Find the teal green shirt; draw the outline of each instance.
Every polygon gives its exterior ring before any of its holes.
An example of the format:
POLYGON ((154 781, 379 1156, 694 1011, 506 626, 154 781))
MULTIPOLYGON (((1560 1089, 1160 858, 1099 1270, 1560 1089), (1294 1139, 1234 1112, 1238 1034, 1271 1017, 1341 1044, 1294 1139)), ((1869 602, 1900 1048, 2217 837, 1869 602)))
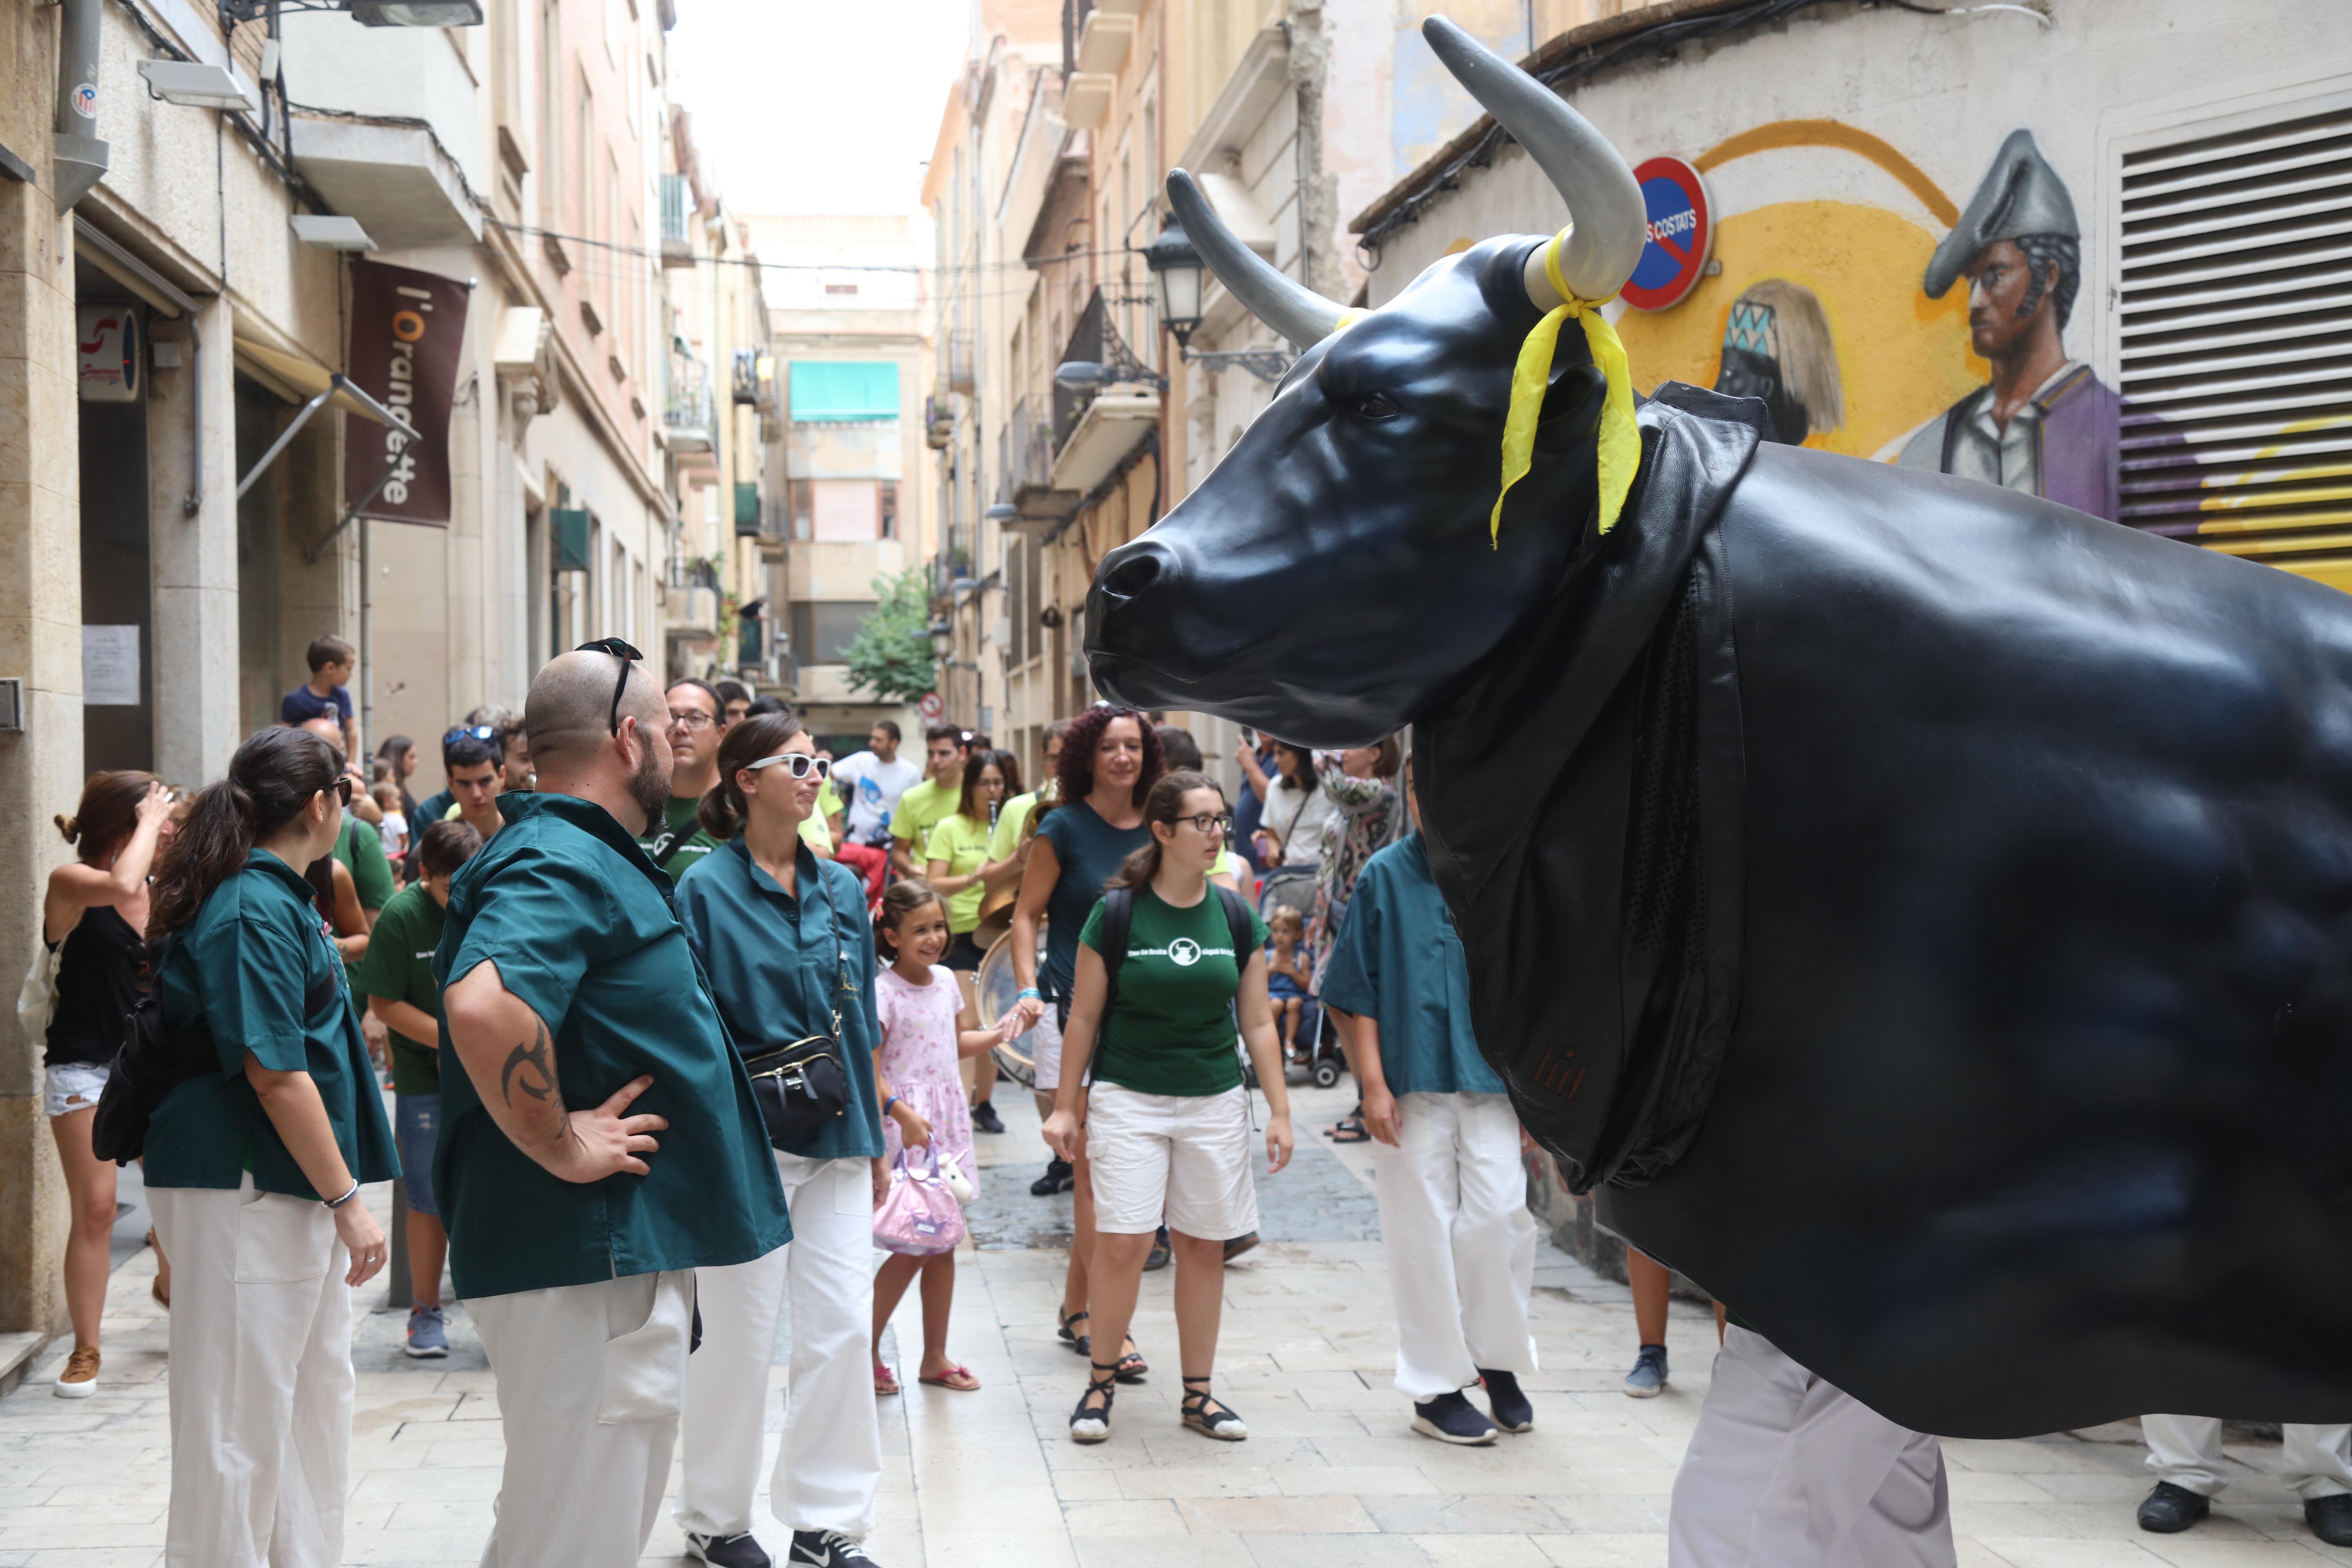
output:
POLYGON ((842 1115, 788 1152, 814 1158, 878 1157, 885 1152, 871 1060, 880 1038, 871 983, 877 966, 863 882, 845 866, 818 859, 803 842, 797 850, 795 884, 807 896, 795 898, 754 862, 740 836, 690 867, 677 887, 677 903, 688 941, 703 966, 730 1035, 740 1049, 755 1052, 811 1036, 834 1034, 835 1015, 850 1099, 842 1115))
POLYGON ((1473 1031, 1465 951, 1428 865, 1423 839, 1415 832, 1378 851, 1365 865, 1349 902, 1319 994, 1332 1007, 1374 1018, 1379 1029, 1381 1064, 1391 1093, 1503 1093, 1506 1088, 1481 1054, 1473 1031))
POLYGON ((504 987, 533 1010, 550 1029, 562 1101, 571 1110, 596 1106, 640 1074, 655 1080, 631 1109, 668 1120, 645 1176, 621 1173, 587 1184, 562 1182, 516 1148, 482 1106, 482 1093, 516 1092, 538 1073, 521 1066, 506 1083, 477 1084, 442 1030, 441 1120, 434 1171, 435 1195, 450 1237, 454 1284, 466 1299, 757 1259, 792 1237, 777 1171, 746 1075, 674 910, 669 881, 602 806, 564 794, 502 794, 497 803, 506 824, 455 876, 435 968, 445 990, 483 962, 494 963, 504 987))
POLYGON ((220 1072, 201 1074, 172 1089, 151 1118, 143 1161, 148 1184, 163 1187, 236 1188, 248 1169, 259 1191, 318 1199, 269 1120, 244 1071, 248 1060, 272 1071, 307 1071, 316 1085, 346 1165, 362 1183, 392 1179, 399 1169, 390 1128, 339 957, 321 927, 310 887, 297 869, 256 848, 242 869, 212 890, 193 921, 172 940, 157 982, 163 1020, 173 1028, 208 1028, 219 1056, 220 1072), (305 1000, 329 976, 333 983, 318 1009, 308 1010, 305 1000))
MULTIPOLYGON (((383 910, 371 935, 369 947, 353 977, 357 994, 410 1004, 437 1021, 441 1014, 440 994, 433 966, 445 923, 444 910, 425 884, 418 881, 396 894, 383 910)), ((388 1030, 395 1094, 429 1096, 439 1092, 438 1041, 414 1040, 396 1030, 388 1030)))

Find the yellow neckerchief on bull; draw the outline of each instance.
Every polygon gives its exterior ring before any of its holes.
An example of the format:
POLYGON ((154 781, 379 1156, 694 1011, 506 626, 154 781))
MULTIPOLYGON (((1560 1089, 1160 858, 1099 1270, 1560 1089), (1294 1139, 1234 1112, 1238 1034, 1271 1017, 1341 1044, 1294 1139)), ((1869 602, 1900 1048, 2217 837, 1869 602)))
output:
POLYGON ((1626 353, 1613 326, 1600 314, 1603 301, 1577 299, 1563 279, 1559 263, 1559 249, 1571 229, 1565 226, 1546 247, 1544 258, 1547 279, 1566 302, 1545 314, 1525 340, 1515 369, 1502 447, 1502 489, 1490 519, 1490 540, 1498 550, 1502 500, 1513 484, 1530 471, 1535 434, 1561 326, 1571 316, 1580 321, 1593 363, 1605 374, 1606 391, 1596 442, 1599 502, 1598 531, 1604 535, 1613 527, 1638 468, 1641 453, 1626 353))

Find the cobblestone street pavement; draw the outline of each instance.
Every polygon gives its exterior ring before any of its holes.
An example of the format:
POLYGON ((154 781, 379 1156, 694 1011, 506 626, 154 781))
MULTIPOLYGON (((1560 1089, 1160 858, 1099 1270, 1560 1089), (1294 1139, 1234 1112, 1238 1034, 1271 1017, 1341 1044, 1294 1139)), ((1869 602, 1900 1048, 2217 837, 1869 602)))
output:
MULTIPOLYGON (((1155 1367, 1148 1384, 1121 1389, 1110 1441, 1081 1448, 1064 1434, 1084 1367, 1053 1332, 1069 1203, 1027 1195, 1044 1156, 1026 1095, 1006 1084, 998 1098, 1009 1133, 980 1139, 985 1177, 959 1281, 951 1350, 986 1385, 967 1394, 914 1384, 916 1309, 911 1298, 898 1322, 907 1394, 882 1402, 887 1472, 873 1552, 885 1568, 1265 1566, 1663 1565, 1667 1491, 1706 1388, 1714 1327, 1702 1309, 1677 1302, 1670 1335, 1675 1384, 1662 1398, 1634 1402, 1618 1391, 1634 1345, 1628 1294, 1547 1247, 1538 1272, 1537 1430, 1486 1449, 1449 1448, 1409 1433, 1409 1405, 1391 1389, 1391 1321, 1365 1148, 1337 1150, 1315 1132, 1346 1108, 1343 1092, 1297 1094, 1301 1147, 1294 1170, 1261 1183, 1266 1244, 1230 1268, 1219 1385, 1251 1425, 1248 1442, 1217 1445, 1178 1426, 1169 1274, 1148 1276, 1136 1333, 1155 1367)), ((104 1388, 89 1402, 59 1402, 48 1391, 68 1346, 60 1341, 0 1407, 0 1568, 141 1568, 160 1562, 168 1490, 163 1317, 148 1297, 153 1255, 142 1250, 119 1269, 110 1296, 104 1388)), ((2182 1537, 2143 1535, 2131 1516, 2147 1484, 2133 1424, 2029 1441, 1947 1443, 1954 1517, 1966 1568, 2284 1568, 2352 1557, 2315 1544, 2292 1496, 2268 1475, 2277 1446, 2231 1445, 2240 1473, 2210 1520, 2182 1537)), ((463 1311, 452 1311, 450 1360, 412 1363, 399 1352, 401 1314, 363 1315, 347 1563, 465 1565, 479 1560, 502 1445, 490 1377, 463 1311)), ((665 1521, 647 1561, 675 1561, 681 1537, 665 1521)), ((761 1500, 760 1535, 781 1560, 786 1537, 761 1500)))

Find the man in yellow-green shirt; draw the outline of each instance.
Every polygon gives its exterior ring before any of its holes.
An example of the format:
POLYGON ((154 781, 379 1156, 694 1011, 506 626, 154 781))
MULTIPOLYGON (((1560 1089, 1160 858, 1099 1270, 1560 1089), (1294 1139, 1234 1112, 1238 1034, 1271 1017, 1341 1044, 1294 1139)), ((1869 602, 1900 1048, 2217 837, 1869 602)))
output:
POLYGON ((954 725, 934 724, 926 730, 926 777, 904 792, 890 816, 892 868, 898 877, 920 877, 925 869, 924 853, 931 828, 958 808, 966 744, 963 731, 954 725))

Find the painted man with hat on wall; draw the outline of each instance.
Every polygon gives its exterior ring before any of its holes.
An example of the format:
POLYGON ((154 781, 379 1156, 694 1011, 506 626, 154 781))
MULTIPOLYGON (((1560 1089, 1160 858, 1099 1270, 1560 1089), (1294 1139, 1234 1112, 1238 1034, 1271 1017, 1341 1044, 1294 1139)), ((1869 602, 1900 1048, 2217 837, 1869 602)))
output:
POLYGON ((2062 339, 2080 286, 2080 230, 2066 184, 2041 153, 2029 130, 2011 132, 1958 222, 1932 254, 1923 282, 1927 299, 1941 299, 1957 280, 1967 279, 1971 345, 1992 367, 1991 380, 1911 434, 1901 449, 1899 465, 1959 475, 2046 498, 2111 521, 2118 518, 2116 460, 2121 400, 2084 362, 2067 356, 2062 339))

